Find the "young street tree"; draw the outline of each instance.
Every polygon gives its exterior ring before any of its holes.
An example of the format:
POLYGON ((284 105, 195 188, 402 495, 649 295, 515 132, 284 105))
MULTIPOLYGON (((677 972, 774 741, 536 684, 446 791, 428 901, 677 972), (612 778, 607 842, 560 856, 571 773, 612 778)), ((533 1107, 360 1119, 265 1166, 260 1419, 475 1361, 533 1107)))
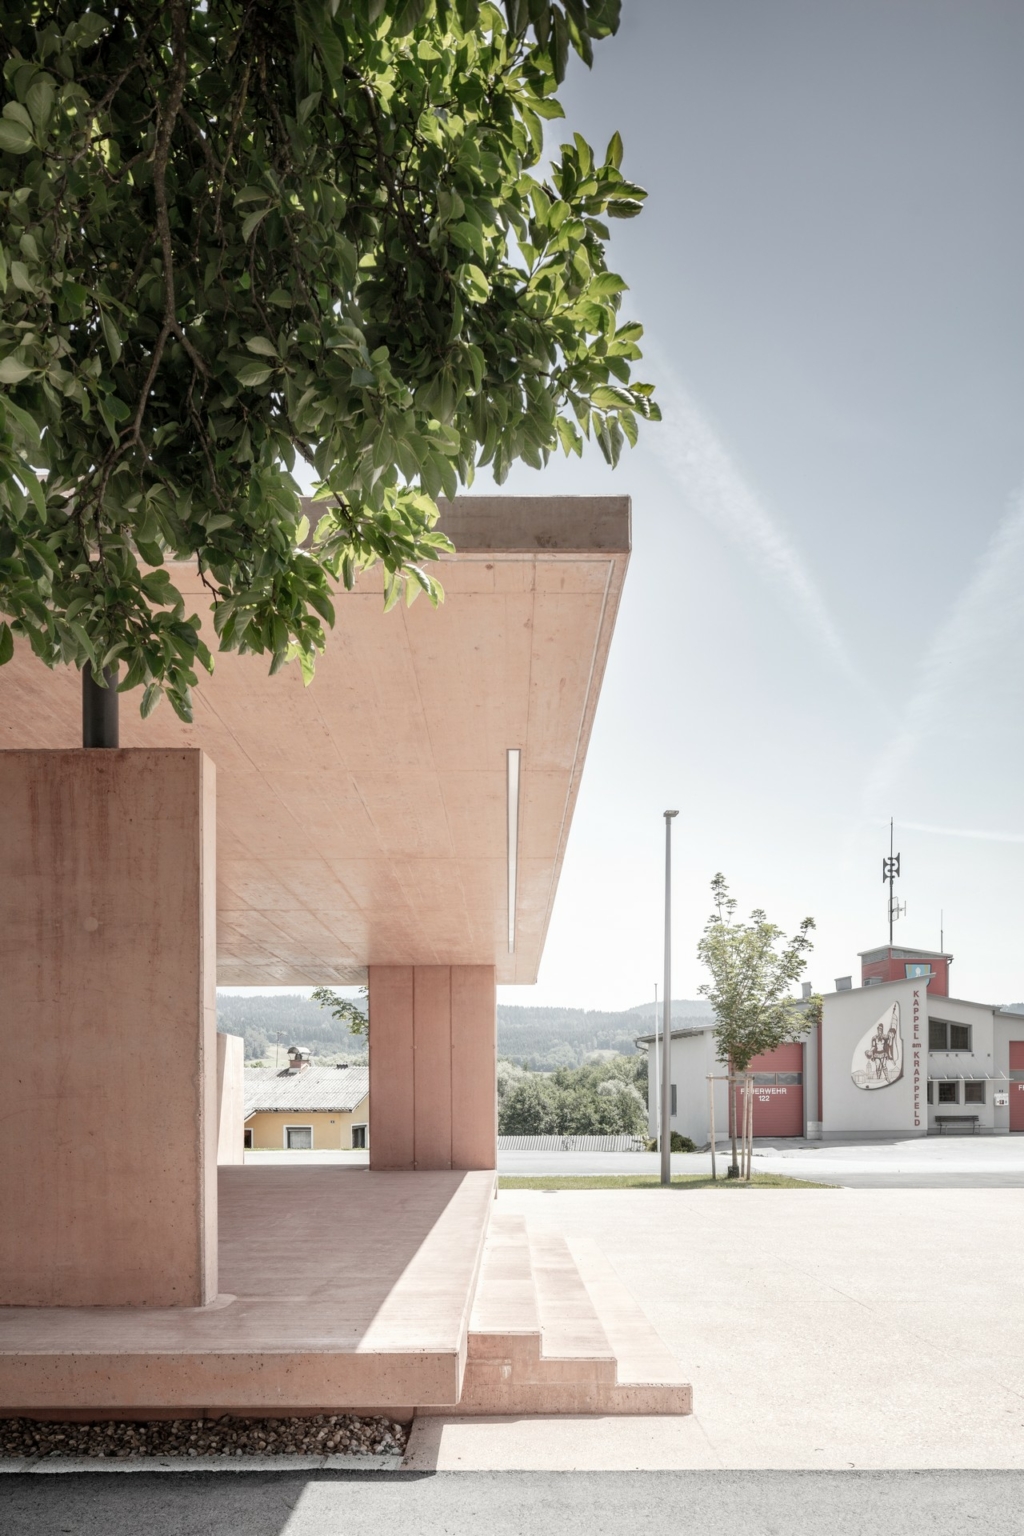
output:
POLYGON ((618 134, 600 159, 578 134, 540 171, 544 122, 563 115, 555 95, 571 46, 589 65, 593 42, 617 30, 619 0, 397 0, 127 0, 90 10, 85 0, 6 0, 0 43, 0 665, 23 639, 46 666, 121 667, 120 690, 141 688, 144 715, 166 694, 180 716, 190 718, 190 689, 212 658, 168 571, 168 561, 194 561, 208 590, 220 647, 267 654, 272 671, 297 656, 307 679, 334 613, 332 593, 374 562, 383 566, 386 603, 442 594, 429 565, 451 546, 436 527, 436 503, 489 464, 500 482, 518 459, 540 468, 557 446, 577 455, 591 435, 613 465, 641 419, 658 417, 650 386, 630 381, 641 327, 618 322, 623 281, 605 266, 606 218, 635 216, 645 194, 623 178, 618 134), (311 533, 300 512, 300 475, 314 485, 324 513, 311 533))
MULTIPOLYGON (((806 967, 806 955, 814 946, 809 934, 816 927, 812 917, 806 917, 793 937, 786 942, 783 930, 768 920, 763 910, 754 909, 747 924, 733 920, 737 904, 721 872, 710 882, 715 907, 698 945, 698 955, 713 979, 697 988, 709 1001, 717 1019, 715 1034, 719 1058, 734 1073, 746 1072, 752 1059, 804 1035, 809 1021, 791 990, 806 967)), ((729 1112, 733 1169, 738 1173, 736 1146, 735 1105, 730 1092, 729 1112)))

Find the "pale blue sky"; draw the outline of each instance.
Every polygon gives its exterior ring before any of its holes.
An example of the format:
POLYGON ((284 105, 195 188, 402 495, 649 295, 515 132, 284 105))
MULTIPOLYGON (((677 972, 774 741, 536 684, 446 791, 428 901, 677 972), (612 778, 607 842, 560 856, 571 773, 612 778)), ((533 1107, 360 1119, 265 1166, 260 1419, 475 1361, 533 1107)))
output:
POLYGON ((503 990, 504 999, 618 1007, 647 996, 660 972, 661 810, 678 805, 675 994, 691 996, 701 978, 694 954, 712 873, 723 868, 745 908, 758 904, 789 927, 809 911, 819 925, 809 976, 823 988, 887 935, 880 867, 891 812, 903 860, 901 940, 937 948, 942 907, 956 994, 1000 1001, 1024 998, 1022 726, 1024 543, 1024 199, 1022 189, 1024 6, 982 0, 626 0, 620 36, 598 47, 594 72, 573 68, 563 94, 569 123, 601 148, 616 127, 626 142, 625 172, 650 190, 647 212, 633 224, 613 224, 612 264, 632 286, 623 310, 648 326, 648 377, 659 385, 666 417, 611 476, 597 457, 513 475, 507 490, 631 493, 635 548, 539 987, 503 990))

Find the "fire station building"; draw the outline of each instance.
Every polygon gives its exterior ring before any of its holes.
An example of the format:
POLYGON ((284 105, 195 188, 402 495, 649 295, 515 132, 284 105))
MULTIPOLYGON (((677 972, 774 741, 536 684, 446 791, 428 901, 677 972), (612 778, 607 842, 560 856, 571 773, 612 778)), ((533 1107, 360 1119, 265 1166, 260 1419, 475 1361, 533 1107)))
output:
MULTIPOLYGON (((1024 1014, 996 1005, 967 1001, 949 996, 952 954, 887 945, 861 953, 861 984, 855 988, 852 976, 837 978, 834 991, 824 996, 821 1023, 810 1028, 804 1038, 752 1060, 755 1137, 801 1137, 842 1141, 898 1138, 959 1132, 997 1134, 1024 1132, 1024 1014)), ((716 1053, 713 1020, 672 1032, 672 1128, 704 1146, 710 1135, 709 1080, 725 1073, 716 1053)), ((716 1131, 722 1132, 728 1123, 727 1084, 714 1082, 716 1131)), ((652 1054, 649 1078, 649 1123, 652 1136, 657 1127, 656 1070, 652 1054)), ((637 1042, 652 1052, 656 1036, 646 1035, 637 1042)))

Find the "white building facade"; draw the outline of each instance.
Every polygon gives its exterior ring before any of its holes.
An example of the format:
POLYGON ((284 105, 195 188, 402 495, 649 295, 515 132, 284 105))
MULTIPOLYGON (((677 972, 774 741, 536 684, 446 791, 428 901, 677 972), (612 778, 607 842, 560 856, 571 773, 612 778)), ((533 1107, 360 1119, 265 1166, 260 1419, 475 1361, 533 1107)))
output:
MULTIPOLYGON (((754 1136, 841 1140, 878 1140, 960 1132, 996 1134, 1024 1133, 1024 1014, 998 1006, 951 998, 946 992, 952 955, 888 948, 862 954, 862 986, 852 987, 852 978, 840 978, 834 991, 824 996, 821 1024, 810 1028, 803 1038, 753 1060, 754 1136)), ((710 1136, 710 1081, 726 1070, 717 1058, 712 1021, 705 1026, 674 1030, 671 1039, 672 1129, 705 1146, 710 1136)), ((728 1125, 728 1084, 713 1082, 716 1131, 723 1135, 728 1125)), ((648 1075, 650 1135, 657 1135, 656 1067, 652 1056, 648 1075)), ((647 1035, 637 1042, 652 1052, 656 1037, 647 1035)))

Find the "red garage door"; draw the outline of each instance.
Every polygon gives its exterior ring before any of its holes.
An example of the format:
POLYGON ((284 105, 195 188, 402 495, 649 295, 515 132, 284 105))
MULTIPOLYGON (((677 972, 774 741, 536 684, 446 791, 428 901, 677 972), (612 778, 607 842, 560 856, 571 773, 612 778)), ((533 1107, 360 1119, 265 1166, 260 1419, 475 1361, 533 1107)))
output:
POLYGON ((1009 1064, 1011 1081, 1009 1093, 1010 1127, 1011 1132, 1024 1132, 1024 1041, 1009 1043, 1009 1064))
MULTIPOLYGON (((753 1076, 753 1133, 755 1137, 780 1137, 801 1136, 805 1135, 803 1089, 803 1044, 791 1043, 753 1059, 749 1065, 753 1076)), ((743 1095, 739 1091, 736 1100, 741 1101, 743 1095)))

